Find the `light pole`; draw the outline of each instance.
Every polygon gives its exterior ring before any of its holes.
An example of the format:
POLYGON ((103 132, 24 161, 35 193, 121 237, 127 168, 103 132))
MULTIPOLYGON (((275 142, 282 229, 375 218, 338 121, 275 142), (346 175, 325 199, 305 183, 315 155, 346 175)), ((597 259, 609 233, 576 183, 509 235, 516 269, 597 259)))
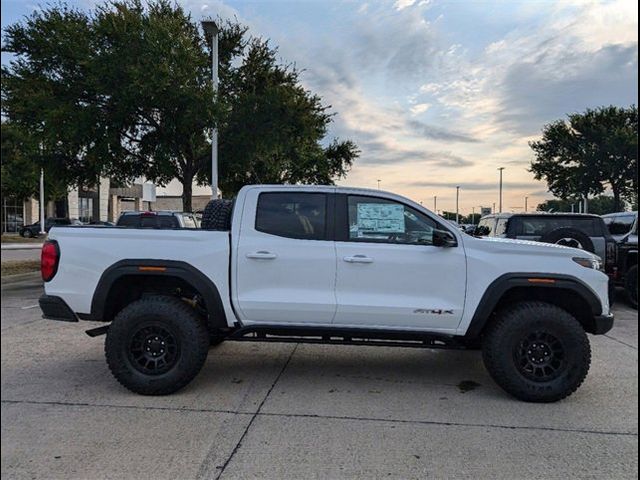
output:
POLYGON ((524 198, 525 202, 524 204, 524 208, 525 214, 528 210, 528 196, 525 196, 524 198))
POLYGON ((39 196, 40 204, 40 234, 45 235, 45 208, 44 185, 44 171, 41 167, 40 178, 40 198, 39 196))
MULTIPOLYGON (((212 81, 214 101, 218 90, 218 37, 219 29, 214 20, 202 20, 202 26, 206 36, 211 36, 212 42, 212 81)), ((212 167, 211 178, 212 194, 213 198, 217 198, 218 194, 218 129, 214 126, 212 130, 212 136, 211 140, 212 148, 212 167)))
POLYGON ((502 200, 503 180, 503 171, 506 167, 499 167, 498 169, 500 173, 499 188, 499 213, 503 212, 502 211, 502 200))
POLYGON ((434 212, 438 213, 437 212, 437 196, 434 195, 433 200, 434 198, 434 212))
POLYGON ((493 206, 492 213, 496 213, 496 204, 494 201, 493 206))
POLYGON ((456 186, 456 223, 459 224, 459 196, 460 186, 456 186))
POLYGON ((377 181, 377 189, 380 190, 380 184, 381 180, 379 178, 377 181))

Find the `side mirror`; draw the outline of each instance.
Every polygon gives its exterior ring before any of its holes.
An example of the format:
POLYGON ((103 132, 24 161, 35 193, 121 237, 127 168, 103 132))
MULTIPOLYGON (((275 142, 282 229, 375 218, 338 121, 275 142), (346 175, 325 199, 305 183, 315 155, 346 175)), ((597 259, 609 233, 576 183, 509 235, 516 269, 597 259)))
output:
POLYGON ((432 245, 439 247, 453 247, 457 246, 457 241, 453 234, 448 231, 444 230, 433 230, 433 236, 432 245))

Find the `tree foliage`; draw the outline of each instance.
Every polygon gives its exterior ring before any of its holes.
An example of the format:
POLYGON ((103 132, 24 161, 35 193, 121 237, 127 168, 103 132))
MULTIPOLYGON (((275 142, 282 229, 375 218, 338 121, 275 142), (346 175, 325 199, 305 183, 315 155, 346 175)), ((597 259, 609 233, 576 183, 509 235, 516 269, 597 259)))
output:
POLYGON ((537 180, 546 179, 550 191, 556 196, 562 199, 577 197, 599 195, 609 188, 613 192, 614 207, 616 211, 622 209, 622 199, 633 201, 637 196, 637 150, 638 116, 636 107, 623 108, 609 106, 569 115, 568 121, 560 120, 543 127, 542 140, 529 143, 536 156, 530 167, 537 180))
MULTIPOLYGON (((48 169, 47 159, 36 141, 25 131, 18 126, 5 121, 1 126, 1 188, 4 196, 12 196, 18 200, 22 200, 39 195, 39 180, 41 167, 48 169)), ((57 200, 63 198, 66 194, 66 184, 59 177, 52 175, 45 175, 45 193, 48 200, 57 200)))
MULTIPOLYGON (((579 205, 582 200, 577 198, 570 198, 568 199, 553 199, 547 200, 537 206, 537 211, 552 212, 572 212, 572 206, 575 213, 579 212, 579 205)), ((588 200, 588 207, 589 213, 600 215, 617 212, 614 197, 609 195, 600 195, 588 200)))
POLYGON ((210 182, 211 127, 215 124, 220 132, 220 187, 226 195, 232 195, 245 184, 257 182, 294 183, 330 183, 345 175, 359 152, 353 142, 326 141, 331 115, 318 97, 302 88, 296 69, 278 63, 275 50, 261 39, 248 37, 247 28, 233 21, 220 22, 219 53, 220 88, 215 102, 212 88, 210 46, 194 20, 178 5, 162 0, 143 3, 139 0, 119 0, 101 5, 89 14, 60 4, 33 12, 25 21, 6 28, 4 50, 15 54, 15 60, 2 69, 3 115, 41 143, 58 175, 71 185, 95 183, 101 174, 121 183, 143 176, 163 186, 176 177, 183 185, 183 209, 191 210, 191 188, 195 179, 203 184, 210 182))

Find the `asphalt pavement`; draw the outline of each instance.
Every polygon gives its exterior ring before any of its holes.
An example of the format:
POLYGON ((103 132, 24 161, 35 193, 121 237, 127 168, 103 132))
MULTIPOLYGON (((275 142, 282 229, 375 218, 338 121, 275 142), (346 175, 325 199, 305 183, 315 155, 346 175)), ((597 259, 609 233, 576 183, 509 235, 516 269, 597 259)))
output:
POLYGON ((40 248, 36 249, 28 248, 30 249, 3 249, 0 254, 2 262, 13 261, 39 260, 41 252, 40 248))
POLYGON ((197 479, 488 478, 638 478, 638 312, 618 303, 616 326, 607 336, 592 337, 593 363, 585 384, 570 398, 554 404, 529 404, 513 400, 494 384, 484 369, 479 353, 379 347, 241 343, 228 342, 212 349, 200 375, 180 393, 161 397, 142 397, 126 391, 110 376, 103 354, 104 337, 90 338, 83 333, 94 323, 66 323, 41 320, 36 300, 43 289, 37 280, 2 286, 1 350, 2 398, 2 479, 108 478, 135 479, 193 478, 197 479))

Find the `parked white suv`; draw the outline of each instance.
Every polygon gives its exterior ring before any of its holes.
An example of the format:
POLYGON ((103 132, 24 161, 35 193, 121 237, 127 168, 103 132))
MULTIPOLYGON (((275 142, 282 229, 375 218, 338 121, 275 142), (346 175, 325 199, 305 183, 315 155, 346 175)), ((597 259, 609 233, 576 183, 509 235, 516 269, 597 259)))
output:
POLYGON ((612 329, 613 317, 609 310, 607 280, 598 257, 582 250, 534 242, 470 237, 418 204, 392 193, 330 186, 245 186, 234 201, 212 200, 204 213, 201 230, 136 230, 72 227, 53 229, 42 251, 42 270, 46 293, 39 302, 46 318, 69 321, 90 320, 107 322, 105 326, 87 331, 91 336, 107 333, 105 350, 108 364, 117 381, 136 393, 156 395, 172 393, 188 384, 202 368, 210 345, 224 341, 273 341, 441 348, 482 348, 486 367, 499 386, 521 400, 541 402, 557 401, 573 393, 587 376, 591 357, 587 333, 602 334, 612 329))

